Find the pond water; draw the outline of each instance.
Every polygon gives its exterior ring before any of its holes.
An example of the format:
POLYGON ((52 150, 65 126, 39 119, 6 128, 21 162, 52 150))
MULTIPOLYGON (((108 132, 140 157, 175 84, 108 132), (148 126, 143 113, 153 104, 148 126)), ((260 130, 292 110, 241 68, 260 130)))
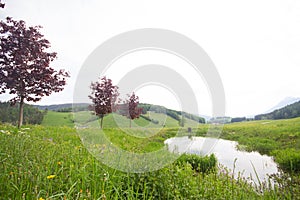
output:
POLYGON ((174 137, 166 140, 164 144, 167 144, 169 151, 177 153, 189 153, 201 155, 208 155, 212 153, 216 156, 219 163, 227 168, 233 172, 233 168, 235 177, 237 177, 240 171, 240 176, 258 183, 258 181, 255 172, 256 171, 258 177, 261 182, 268 179, 268 174, 278 173, 279 172, 277 164, 273 161, 272 157, 266 156, 261 154, 257 152, 252 152, 240 151, 236 149, 238 142, 220 139, 199 137, 190 137, 187 136, 183 137, 174 137))

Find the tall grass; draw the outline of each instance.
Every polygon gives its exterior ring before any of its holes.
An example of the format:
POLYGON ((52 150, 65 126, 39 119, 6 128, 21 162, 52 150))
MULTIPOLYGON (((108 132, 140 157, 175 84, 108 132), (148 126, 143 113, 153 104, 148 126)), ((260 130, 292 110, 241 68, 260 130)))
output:
MULTIPOLYGON (((82 144, 74 129, 66 127, 61 128, 55 127, 29 126, 19 130, 9 125, 0 125, 0 199, 234 199, 274 199, 291 198, 290 187, 286 187, 271 189, 264 189, 262 193, 258 193, 256 189, 251 186, 241 179, 236 180, 232 178, 231 173, 224 169, 218 170, 215 166, 214 159, 209 157, 207 158, 213 170, 198 170, 207 162, 195 157, 180 158, 184 161, 170 164, 159 170, 145 173, 124 173, 108 167, 104 165, 89 154, 82 144), (198 165, 193 164, 195 161, 198 165)), ((171 136, 161 133, 157 138, 153 137, 150 143, 161 142, 161 138, 171 136)))

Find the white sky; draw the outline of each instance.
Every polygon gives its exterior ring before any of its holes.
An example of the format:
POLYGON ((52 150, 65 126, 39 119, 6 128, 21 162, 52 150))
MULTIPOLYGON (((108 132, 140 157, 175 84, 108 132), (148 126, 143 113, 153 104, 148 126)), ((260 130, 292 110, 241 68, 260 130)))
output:
MULTIPOLYGON (((262 113, 272 107, 287 96, 300 97, 299 77, 300 73, 300 0, 254 0, 250 1, 232 0, 212 0, 208 1, 192 0, 188 1, 170 0, 126 0, 111 0, 107 1, 95 0, 1 0, 6 4, 5 9, 0 10, 1 19, 8 16, 18 19, 25 20, 28 25, 42 25, 44 29, 40 30, 52 44, 52 49, 58 53, 58 58, 51 67, 58 68, 64 68, 71 72, 72 78, 68 81, 68 85, 64 91, 44 98, 39 104, 51 104, 72 102, 73 85, 81 65, 87 57, 98 45, 117 34, 139 28, 160 28, 172 30, 185 35, 199 44, 208 54, 215 64, 223 81, 226 97, 226 115, 233 116, 244 116, 262 113)), ((180 72, 180 66, 186 65, 174 56, 165 55, 161 52, 154 52, 148 51, 126 56, 115 63, 107 74, 116 83, 120 77, 120 66, 137 66, 152 63, 167 65, 180 72)), ((156 86, 142 88, 137 92, 142 102, 146 102, 159 104, 174 108, 179 107, 175 97, 169 92, 156 86)), ((198 85, 192 89, 198 94, 200 114, 211 115, 210 97, 206 87, 201 78, 195 76, 187 70, 183 70, 182 74, 192 84, 198 85)), ((1 95, 0 99, 5 100, 6 96, 1 95)))

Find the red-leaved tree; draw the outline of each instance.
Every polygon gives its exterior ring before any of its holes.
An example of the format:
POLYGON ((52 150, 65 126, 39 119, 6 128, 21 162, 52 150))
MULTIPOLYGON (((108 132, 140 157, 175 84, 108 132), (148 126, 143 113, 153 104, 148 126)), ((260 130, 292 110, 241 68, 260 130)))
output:
POLYGON ((142 112, 143 108, 140 108, 138 107, 139 103, 139 97, 134 94, 136 93, 132 93, 131 97, 129 94, 128 97, 130 99, 126 99, 124 103, 121 107, 121 111, 120 113, 130 119, 130 128, 131 126, 131 121, 136 118, 140 118, 139 117, 142 112))
POLYGON ((92 101, 93 105, 89 108, 94 111, 94 114, 98 116, 100 119, 100 124, 101 130, 103 127, 103 119, 105 115, 116 111, 117 110, 118 96, 119 96, 118 87, 114 85, 113 84, 111 79, 107 79, 105 76, 101 78, 96 82, 92 82, 90 87, 92 91, 91 95, 89 95, 89 97, 92 101))
POLYGON ((24 101, 28 101, 38 102, 43 96, 47 96, 54 92, 58 92, 63 90, 66 83, 66 77, 69 77, 69 73, 62 70, 57 71, 50 67, 50 63, 57 57, 55 52, 50 53, 46 51, 50 46, 50 42, 44 38, 44 37, 39 31, 42 26, 26 27, 25 21, 16 21, 9 17, 4 21, 0 21, 0 94, 4 93, 8 90, 10 95, 11 94, 16 96, 10 100, 12 105, 19 103, 19 115, 18 128, 23 124, 23 113, 24 101))
POLYGON ((0 1, 0 8, 4 8, 5 7, 5 3, 1 3, 1 0, 0 1))

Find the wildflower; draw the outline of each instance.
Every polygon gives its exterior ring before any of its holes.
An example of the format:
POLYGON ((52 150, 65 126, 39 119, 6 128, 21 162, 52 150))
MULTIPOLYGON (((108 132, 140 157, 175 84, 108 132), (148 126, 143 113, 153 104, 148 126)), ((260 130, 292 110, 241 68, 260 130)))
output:
POLYGON ((75 149, 80 150, 81 148, 81 146, 76 146, 75 149))
POLYGON ((56 175, 51 175, 47 176, 47 179, 52 179, 56 177, 56 175))
POLYGON ((9 131, 1 130, 0 129, 0 133, 7 134, 5 135, 10 135, 11 133, 9 131))
POLYGON ((108 178, 106 173, 104 173, 104 177, 103 180, 106 181, 107 181, 108 178))
POLYGON ((45 200, 45 199, 41 197, 37 200, 45 200))
POLYGON ((59 162, 56 163, 59 165, 63 164, 59 161, 59 162))
POLYGON ((84 192, 82 191, 84 190, 80 189, 80 193, 84 192))

